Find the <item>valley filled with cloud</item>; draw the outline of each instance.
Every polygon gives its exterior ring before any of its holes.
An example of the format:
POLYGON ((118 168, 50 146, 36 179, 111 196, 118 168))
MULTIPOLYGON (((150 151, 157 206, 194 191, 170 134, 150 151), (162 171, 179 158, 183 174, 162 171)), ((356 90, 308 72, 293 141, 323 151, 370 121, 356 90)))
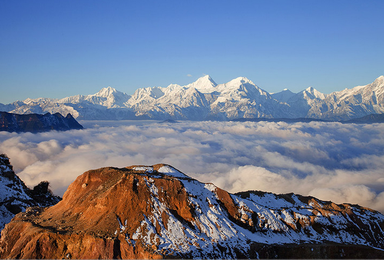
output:
POLYGON ((166 163, 203 182, 211 182, 218 186, 231 192, 250 190, 258 190, 279 193, 295 193, 314 196, 323 200, 331 200, 337 203, 347 202, 369 207, 384 213, 384 124, 345 124, 333 122, 288 123, 280 122, 205 122, 181 121, 177 123, 160 123, 152 121, 82 121, 86 129, 61 132, 52 131, 38 134, 0 132, 0 152, 8 155, 15 171, 27 185, 32 186, 43 180, 49 181, 53 192, 58 195, 63 195, 67 187, 79 175, 88 170, 107 166, 122 167, 133 165, 152 165, 158 163, 166 163))

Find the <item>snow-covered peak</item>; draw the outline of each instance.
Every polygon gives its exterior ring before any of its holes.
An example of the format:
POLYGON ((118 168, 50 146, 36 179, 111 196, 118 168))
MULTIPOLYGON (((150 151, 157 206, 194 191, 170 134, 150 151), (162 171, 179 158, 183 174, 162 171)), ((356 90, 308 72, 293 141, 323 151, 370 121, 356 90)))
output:
POLYGON ((161 97, 164 95, 164 89, 160 87, 146 87, 148 88, 143 88, 137 89, 133 95, 132 96, 132 100, 129 101, 131 102, 138 102, 151 100, 160 98, 161 97))
POLYGON ((373 91, 375 92, 377 96, 379 96, 384 95, 384 76, 381 76, 377 78, 372 84, 373 91))
POLYGON ((217 87, 222 91, 227 91, 236 90, 240 88, 241 86, 246 85, 252 85, 256 87, 256 86, 253 82, 248 79, 244 77, 238 77, 224 84, 221 84, 217 87))
POLYGON ((384 76, 381 76, 377 78, 372 84, 373 86, 383 88, 384 86, 384 76))
POLYGON ((171 166, 167 165, 166 165, 159 167, 158 172, 159 172, 166 175, 179 178, 189 178, 188 176, 171 166))
POLYGON ((283 91, 271 94, 272 98, 277 100, 281 102, 286 102, 292 97, 296 94, 292 92, 288 89, 286 87, 283 91))
POLYGON ((33 105, 39 103, 46 103, 53 100, 57 100, 56 99, 44 98, 41 97, 39 98, 34 99, 28 98, 23 101, 25 104, 29 104, 33 105))
MULTIPOLYGON (((227 83, 221 85, 217 87, 221 89, 222 93, 226 93, 235 91, 241 93, 239 92, 247 93, 246 96, 251 97, 251 99, 255 98, 257 96, 263 96, 267 97, 271 95, 270 94, 264 90, 260 88, 250 80, 248 78, 244 77, 239 77, 232 80, 227 83)), ((240 95, 244 97, 244 93, 240 95)))
POLYGON ((171 84, 164 89, 164 93, 168 94, 169 93, 170 93, 174 91, 178 91, 182 89, 183 89, 183 87, 177 84, 171 84))
POLYGON ((28 104, 34 101, 33 99, 29 98, 25 99, 23 102, 26 104, 28 104))
POLYGON ((325 99, 325 95, 322 93, 318 91, 314 88, 312 86, 310 87, 309 87, 303 91, 305 96, 307 96, 312 99, 316 98, 321 99, 325 99))
POLYGON ((280 93, 292 94, 296 94, 294 93, 287 88, 284 88, 282 91, 274 93, 269 93, 272 95, 276 95, 280 93))
POLYGON ((201 77, 196 81, 195 82, 196 84, 201 85, 206 85, 215 86, 217 85, 213 79, 208 75, 204 75, 206 76, 201 77))
POLYGON ((315 89, 311 86, 307 88, 304 90, 310 93, 312 93, 315 89))
POLYGON ((190 177, 171 166, 166 164, 156 164, 158 165, 148 166, 136 166, 126 167, 137 171, 142 171, 146 173, 150 173, 151 174, 155 172, 163 174, 169 176, 177 178, 190 178, 190 177))
POLYGON ((105 87, 107 88, 102 88, 98 93, 91 95, 86 96, 85 99, 86 100, 94 104, 105 106, 108 108, 125 107, 124 103, 126 103, 130 98, 130 96, 111 87, 105 87))
POLYGON ((384 75, 382 75, 378 77, 374 82, 384 82, 384 75))
POLYGON ((199 78, 199 79, 192 83, 185 86, 185 88, 194 88, 198 90, 203 93, 208 93, 212 92, 217 85, 213 79, 208 75, 206 75, 204 76, 199 78))
POLYGON ((236 78, 227 83, 228 84, 239 84, 237 85, 248 84, 246 83, 250 84, 255 85, 252 81, 245 77, 240 77, 236 78))
POLYGON ((109 86, 104 88, 103 88, 97 93, 93 95, 99 97, 104 97, 106 98, 110 96, 115 93, 117 93, 117 90, 109 86))
POLYGON ((357 86, 351 89, 347 88, 341 91, 334 92, 331 94, 342 100, 346 100, 350 98, 354 99, 354 96, 362 95, 366 98, 369 98, 373 96, 376 96, 376 98, 384 94, 384 76, 381 76, 377 78, 376 77, 375 81, 369 84, 362 86, 357 86))

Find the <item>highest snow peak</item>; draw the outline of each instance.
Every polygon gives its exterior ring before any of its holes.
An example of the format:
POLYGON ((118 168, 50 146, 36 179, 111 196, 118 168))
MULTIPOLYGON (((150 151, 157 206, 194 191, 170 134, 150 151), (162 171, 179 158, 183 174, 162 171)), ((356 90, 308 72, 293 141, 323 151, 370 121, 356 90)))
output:
POLYGON ((384 76, 380 76, 372 83, 365 86, 359 86, 328 94, 324 94, 311 87, 297 93, 287 91, 271 94, 255 85, 252 81, 244 77, 239 77, 223 84, 217 84, 209 75, 205 75, 194 82, 184 86, 172 84, 167 87, 156 87, 140 88, 131 96, 117 90, 111 87, 103 88, 96 94, 84 96, 79 95, 60 99, 41 98, 15 102, 7 105, 0 104, 0 110, 19 114, 30 113, 57 113, 66 114, 71 113, 75 118, 84 120, 119 119, 154 119, 158 120, 169 119, 208 120, 228 120, 240 118, 310 118, 336 120, 345 120, 362 117, 371 114, 384 114, 384 76))
POLYGON ((117 92, 117 90, 109 86, 108 87, 102 88, 99 92, 94 95, 96 96, 103 97, 107 97, 111 95, 112 94, 117 92))

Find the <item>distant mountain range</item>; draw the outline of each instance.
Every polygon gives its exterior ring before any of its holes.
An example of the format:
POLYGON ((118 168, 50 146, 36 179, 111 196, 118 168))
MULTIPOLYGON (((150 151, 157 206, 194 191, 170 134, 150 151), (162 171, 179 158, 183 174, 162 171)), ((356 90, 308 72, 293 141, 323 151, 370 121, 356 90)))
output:
POLYGON ((39 114, 16 114, 4 112, 0 112, 0 131, 17 132, 43 132, 53 130, 64 131, 74 129, 81 129, 83 128, 69 113, 65 118, 59 113, 52 114, 48 113, 43 115, 39 114))
POLYGON ((371 114, 369 115, 357 118, 346 120, 319 119, 313 118, 240 118, 232 120, 230 121, 245 122, 249 121, 252 122, 259 122, 263 121, 272 122, 285 122, 289 123, 302 122, 310 122, 314 121, 325 122, 335 122, 348 123, 363 124, 380 123, 384 123, 384 114, 371 114))
POLYGON ((384 114, 384 76, 378 77, 373 83, 327 94, 322 93, 311 87, 295 94, 288 90, 271 94, 260 88, 247 78, 241 77, 232 80, 224 84, 216 84, 210 76, 205 76, 200 78, 195 82, 185 86, 172 84, 167 87, 150 87, 137 89, 133 95, 128 95, 110 87, 104 88, 94 95, 80 95, 59 99, 40 98, 14 102, 6 105, 0 103, 0 111, 22 114, 31 113, 57 113, 66 114, 71 113, 75 118, 85 120, 97 120, 146 119, 164 120, 168 119, 205 120, 229 120, 241 118, 309 118, 329 120, 348 120, 362 117, 372 114, 384 114))

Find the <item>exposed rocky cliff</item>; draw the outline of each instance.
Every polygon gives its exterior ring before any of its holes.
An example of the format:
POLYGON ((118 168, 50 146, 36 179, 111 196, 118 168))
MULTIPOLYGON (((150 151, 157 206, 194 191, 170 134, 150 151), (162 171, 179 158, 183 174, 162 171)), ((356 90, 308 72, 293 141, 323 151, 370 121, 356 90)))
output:
POLYGON ((77 178, 70 186, 59 203, 49 208, 30 208, 24 213, 20 213, 2 230, 0 245, 0 258, 7 258, 146 258, 258 258, 285 258, 289 257, 302 258, 343 258, 384 257, 384 216, 372 210, 355 205, 345 204, 339 205, 309 197, 305 197, 292 194, 280 195, 254 191, 231 194, 211 184, 204 184, 187 176, 170 166, 161 164, 152 166, 133 166, 119 169, 110 167, 86 172, 77 178))
POLYGON ((48 113, 43 115, 39 114, 15 114, 4 112, 0 112, 0 131, 19 132, 43 132, 53 130, 63 131, 67 130, 76 129, 81 129, 83 128, 69 113, 65 118, 59 113, 52 114, 48 113))
POLYGON ((38 206, 44 207, 56 204, 61 198, 52 195, 48 188, 48 182, 42 182, 33 189, 29 189, 19 177, 14 173, 13 168, 7 156, 1 153, 0 158, 0 230, 18 213, 26 210, 27 207, 38 206))

